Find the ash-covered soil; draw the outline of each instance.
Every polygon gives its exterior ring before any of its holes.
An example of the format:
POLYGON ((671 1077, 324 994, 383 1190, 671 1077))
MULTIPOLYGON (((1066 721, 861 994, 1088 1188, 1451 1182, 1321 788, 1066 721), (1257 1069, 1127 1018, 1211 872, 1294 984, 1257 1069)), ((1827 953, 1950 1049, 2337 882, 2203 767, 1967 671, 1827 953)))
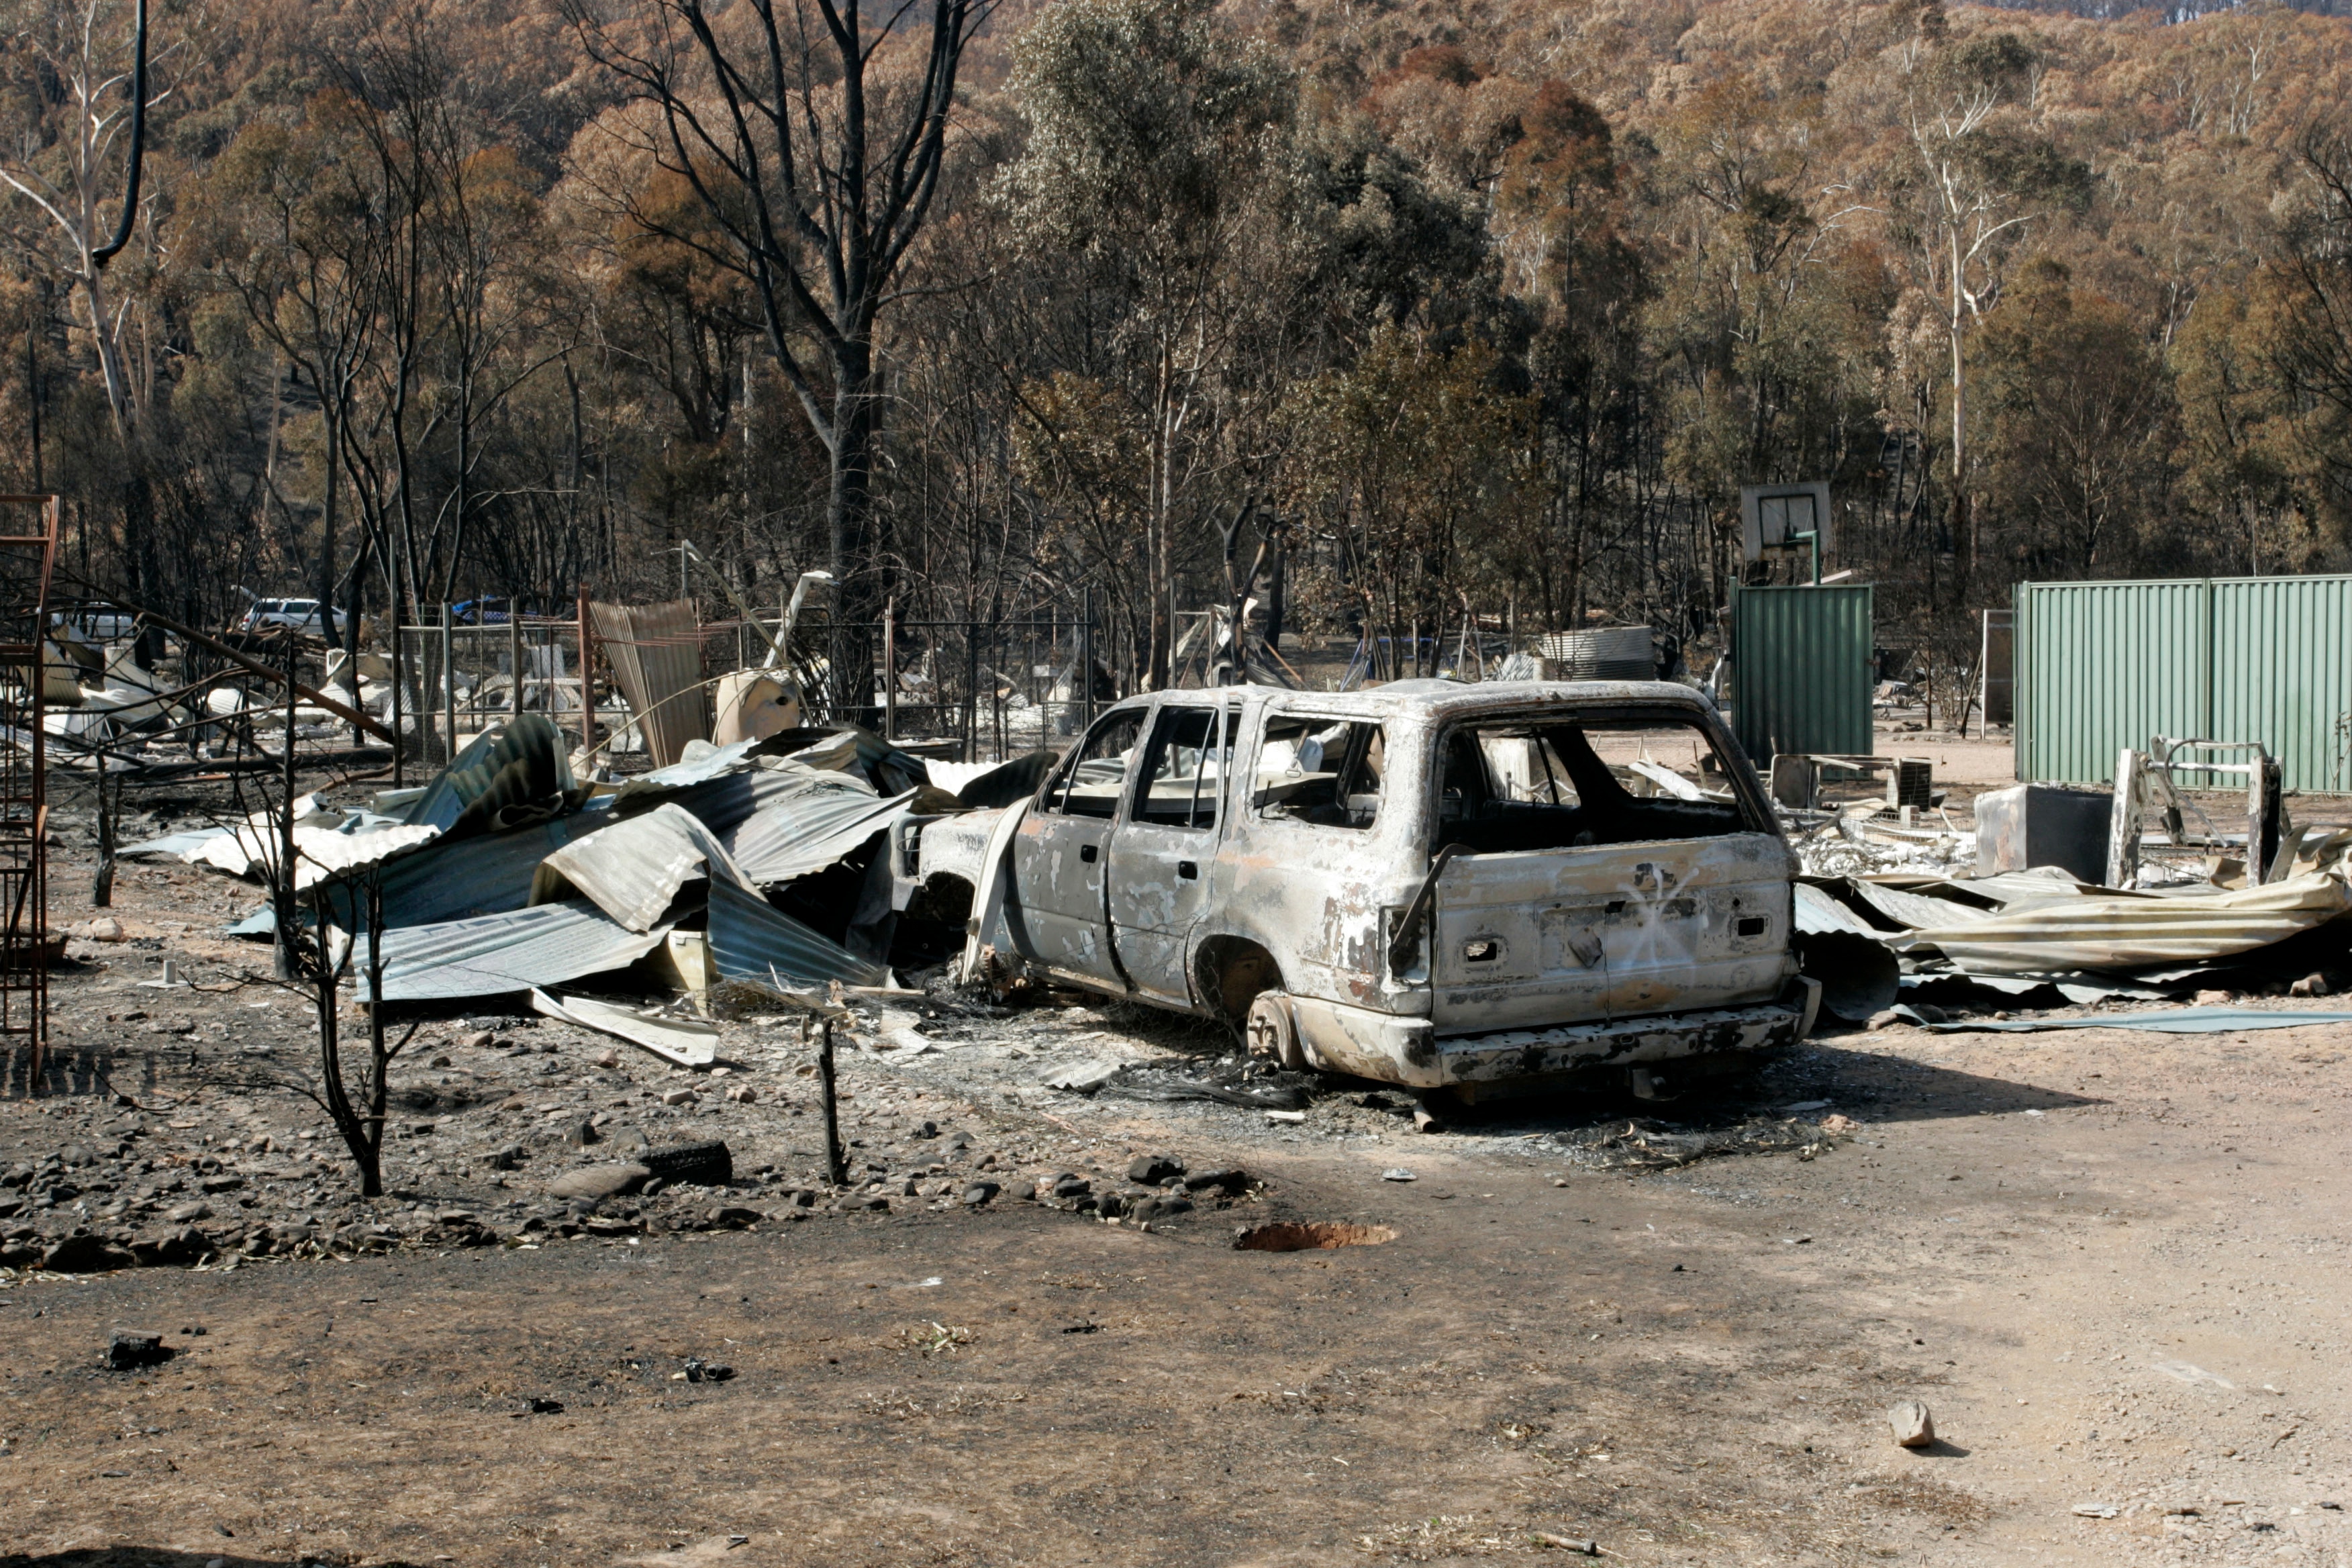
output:
MULTIPOLYGON (((313 1052, 309 1003, 268 981, 268 949, 214 934, 255 893, 192 867, 125 865, 115 901, 122 941, 75 940, 56 991, 58 1052, 36 1095, 17 1058, 0 1107, 0 1235, 18 1263, 0 1283, 0 1564, 1196 1563, 1458 1563, 1580 1549, 1638 1563, 2290 1563, 2332 1568, 2352 1552, 2347 1346, 2344 1027, 2202 1037, 1846 1031, 1808 1043, 1750 1080, 1654 1103, 1560 1097, 1479 1107, 1421 1134, 1403 1094, 1255 1068, 1225 1031, 1146 1010, 1051 995, 1014 1008, 939 990, 871 1005, 839 1053, 852 1182, 825 1182, 810 1049, 789 1017, 747 1010, 725 1020, 718 1072, 684 1072, 624 1043, 513 1011, 424 1018, 394 1075, 401 1095, 382 1200, 362 1201, 324 1117, 298 1087, 313 1052), (618 1163, 721 1141, 731 1177, 585 1199, 557 1189, 618 1163), (1318 1224, 1369 1245, 1287 1253, 1234 1250, 1237 1226, 1318 1224), (1940 1442, 1897 1449, 1884 1412, 1910 1398, 1931 1405, 1940 1442), (104 1363, 116 1330, 156 1331, 170 1360, 118 1372, 104 1363), (152 986, 168 957, 187 987, 152 986)), ((88 879, 71 837, 54 862, 61 925, 88 879)))

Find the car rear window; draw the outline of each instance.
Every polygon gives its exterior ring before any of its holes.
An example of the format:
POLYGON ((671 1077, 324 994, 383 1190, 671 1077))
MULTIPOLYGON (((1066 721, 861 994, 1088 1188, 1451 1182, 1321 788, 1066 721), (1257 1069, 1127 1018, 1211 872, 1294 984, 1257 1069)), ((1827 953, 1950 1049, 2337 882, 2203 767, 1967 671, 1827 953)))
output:
POLYGON ((1566 718, 1549 711, 1538 717, 1479 721, 1453 727, 1441 737, 1434 760, 1438 847, 1455 843, 1473 852, 1504 852, 1703 837, 1770 829, 1726 783, 1727 769, 1706 725, 1689 718, 1605 715, 1566 718))

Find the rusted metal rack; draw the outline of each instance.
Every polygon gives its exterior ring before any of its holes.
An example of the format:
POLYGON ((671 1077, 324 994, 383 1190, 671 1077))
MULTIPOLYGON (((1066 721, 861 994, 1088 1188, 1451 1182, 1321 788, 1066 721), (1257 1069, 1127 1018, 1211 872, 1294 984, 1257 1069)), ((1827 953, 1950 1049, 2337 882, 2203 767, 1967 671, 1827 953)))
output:
POLYGON ((46 849, 47 828, 44 669, 50 584, 58 531, 59 502, 55 495, 0 496, 1 517, 21 517, 20 509, 35 509, 38 530, 0 533, 0 1044, 13 1048, 21 1040, 28 1056, 26 1083, 38 1085, 48 1039, 47 978, 49 965, 46 849))

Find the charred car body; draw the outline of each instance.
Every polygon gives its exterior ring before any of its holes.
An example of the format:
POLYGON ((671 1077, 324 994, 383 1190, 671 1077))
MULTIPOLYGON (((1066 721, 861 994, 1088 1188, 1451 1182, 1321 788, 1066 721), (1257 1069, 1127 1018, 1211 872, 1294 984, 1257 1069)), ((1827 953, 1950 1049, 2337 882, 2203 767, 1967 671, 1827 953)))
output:
POLYGON ((1244 1024, 1253 1049, 1282 1060, 1422 1089, 1478 1087, 1592 1068, 1756 1052, 1800 1039, 1811 1026, 1818 986, 1798 976, 1791 944, 1793 859, 1754 773, 1705 697, 1663 683, 1457 683, 1417 680, 1346 695, 1255 687, 1173 691, 1121 703, 1102 715, 1023 805, 928 823, 914 841, 908 872, 932 893, 971 891, 974 942, 1069 984, 1244 1024), (1704 792, 1659 758, 1707 758, 1726 788, 1704 792))

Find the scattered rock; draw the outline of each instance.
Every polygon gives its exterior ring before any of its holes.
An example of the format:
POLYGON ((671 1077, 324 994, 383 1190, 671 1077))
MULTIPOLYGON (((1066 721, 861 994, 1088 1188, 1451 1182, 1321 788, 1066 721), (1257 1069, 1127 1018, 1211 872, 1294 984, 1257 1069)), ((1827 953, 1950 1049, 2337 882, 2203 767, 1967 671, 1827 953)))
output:
POLYGON ((527 1410, 528 1414, 562 1414, 565 1407, 561 1401, 545 1397, 533 1397, 528 1400, 527 1410))
POLYGON ((639 1190, 656 1173, 647 1165, 635 1162, 618 1162, 590 1166, 564 1173, 549 1184, 551 1194, 559 1197, 601 1200, 631 1194, 639 1190))
POLYGON ((1129 1181, 1156 1186, 1185 1174, 1186 1166, 1182 1161, 1165 1155, 1139 1155, 1130 1163, 1127 1173, 1129 1181))
POLYGON ((2230 1005, 2232 999, 2231 992, 2219 989, 2200 989, 2194 994, 2194 1005, 2200 1006, 2219 1006, 2230 1005))
POLYGON ((572 1147, 587 1147, 603 1142, 603 1137, 591 1119, 583 1119, 567 1125, 565 1132, 565 1142, 572 1147))
POLYGON ((51 1272, 80 1274, 103 1272, 137 1267, 138 1259, 131 1251, 94 1234, 67 1237, 49 1247, 41 1257, 39 1268, 51 1272))
POLYGON ((125 931, 119 920, 110 916, 101 916, 67 928, 65 934, 94 942, 118 943, 128 940, 125 931))
POLYGON ((1858 1131, 1861 1124, 1851 1118, 1840 1113, 1833 1113, 1822 1120, 1819 1125, 1822 1132, 1834 1135, 1847 1135, 1858 1131))
POLYGON ((1055 1179, 1051 1188, 1051 1194, 1057 1199, 1070 1201, 1092 1193, 1091 1182, 1073 1174, 1065 1174, 1055 1179))
POLYGON ((1393 1167, 1382 1172, 1381 1179, 1389 1182, 1408 1183, 1417 1181, 1417 1173, 1403 1167, 1393 1167))
POLYGON ((213 1211, 209 1205, 202 1202, 192 1202, 176 1205, 166 1212, 165 1218, 176 1225, 187 1225, 213 1217, 213 1211))
POLYGON ((2071 1512, 2076 1516, 2104 1520, 2116 1518, 2121 1510, 2116 1505, 2095 1502, 2081 1502, 2073 1506, 2071 1512))
POLYGON ((1896 1446, 1914 1449, 1930 1447, 1937 1440, 1929 1409, 1924 1403, 1915 1400, 1897 1403, 1887 1409, 1886 1415, 1896 1446))
POLYGON ((129 1248, 138 1264, 148 1267, 184 1267, 194 1265, 218 1250, 205 1234, 192 1226, 184 1226, 159 1238, 134 1240, 129 1248))
POLYGON ((1906 1020, 1892 1007, 1873 1013, 1865 1022, 1865 1028, 1874 1031, 1887 1029, 1906 1020))
POLYGON ((1122 1064, 1113 1061, 1098 1060, 1057 1071, 1043 1080, 1045 1087, 1077 1093, 1093 1093, 1121 1070, 1122 1064))
POLYGON ((1245 1190, 1248 1184, 1248 1176, 1237 1167, 1196 1173, 1186 1176, 1184 1185, 1189 1191, 1199 1192, 1213 1188, 1236 1195, 1245 1190))
POLYGON ((740 1229, 762 1222, 766 1216, 759 1211, 741 1206, 719 1206, 708 1211, 709 1223, 715 1227, 740 1229))
POLYGON ((963 1190, 961 1200, 965 1206, 977 1207, 986 1205, 1002 1190, 995 1182, 981 1181, 970 1184, 963 1190))
POLYGON ((2324 997, 2333 994, 2333 989, 2325 974, 2315 973, 2291 984, 2289 993, 2293 997, 2324 997))
POLYGON ((110 1337, 106 1354, 107 1364, 110 1370, 128 1371, 162 1363, 171 1359, 173 1352, 163 1345, 162 1333, 153 1331, 116 1330, 110 1337))
POLYGON ((481 1163, 491 1170, 504 1172, 518 1169, 526 1159, 526 1152, 520 1145, 509 1145, 480 1155, 481 1163))
POLYGON ((682 1088, 665 1091, 661 1096, 661 1101, 665 1106, 677 1107, 695 1104, 699 1099, 696 1090, 690 1088, 682 1088))
POLYGON ((462 1047, 471 1049, 489 1049, 498 1043, 492 1031, 479 1030, 462 1036, 457 1043, 462 1047))

